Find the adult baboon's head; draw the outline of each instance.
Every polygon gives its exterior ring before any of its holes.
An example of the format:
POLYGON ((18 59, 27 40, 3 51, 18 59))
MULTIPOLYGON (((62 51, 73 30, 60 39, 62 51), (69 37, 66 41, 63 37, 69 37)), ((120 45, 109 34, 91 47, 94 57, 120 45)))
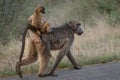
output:
POLYGON ((73 20, 68 23, 69 27, 71 27, 74 32, 75 33, 79 35, 80 35, 84 32, 82 26, 80 25, 82 24, 77 21, 73 20))
POLYGON ((41 13, 45 14, 45 8, 42 6, 38 5, 35 9, 35 13, 37 14, 41 13))

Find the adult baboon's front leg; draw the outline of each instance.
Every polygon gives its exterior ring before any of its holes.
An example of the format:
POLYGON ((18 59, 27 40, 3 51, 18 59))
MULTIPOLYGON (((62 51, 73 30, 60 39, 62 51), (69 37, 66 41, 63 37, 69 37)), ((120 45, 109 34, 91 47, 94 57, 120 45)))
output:
POLYGON ((55 63, 53 66, 53 67, 50 72, 49 75, 55 76, 57 75, 54 75, 54 72, 58 65, 65 55, 67 53, 68 53, 69 50, 71 45, 70 43, 66 43, 63 47, 59 52, 56 58, 55 63))
POLYGON ((69 50, 67 54, 66 54, 68 58, 72 64, 74 69, 81 69, 81 68, 77 63, 75 59, 70 50, 69 50))
POLYGON ((51 70, 50 71, 49 75, 53 76, 57 76, 54 74, 54 72, 60 62, 63 58, 69 51, 71 47, 73 40, 68 39, 67 38, 63 47, 62 47, 57 56, 54 64, 51 70))
POLYGON ((37 59, 37 53, 36 52, 32 55, 33 54, 26 56, 28 57, 24 57, 22 60, 20 65, 22 66, 31 64, 32 63, 36 61, 37 59))
POLYGON ((49 75, 54 76, 55 76, 54 72, 60 62, 64 56, 65 55, 65 51, 63 50, 61 50, 58 54, 56 58, 55 62, 52 69, 50 71, 49 75))
POLYGON ((27 41, 30 42, 25 46, 29 47, 28 50, 29 48, 28 53, 28 55, 23 58, 21 62, 18 61, 16 64, 16 71, 18 75, 22 78, 21 67, 22 66, 27 65, 36 61, 37 59, 37 54, 35 50, 34 46, 31 40, 27 41))

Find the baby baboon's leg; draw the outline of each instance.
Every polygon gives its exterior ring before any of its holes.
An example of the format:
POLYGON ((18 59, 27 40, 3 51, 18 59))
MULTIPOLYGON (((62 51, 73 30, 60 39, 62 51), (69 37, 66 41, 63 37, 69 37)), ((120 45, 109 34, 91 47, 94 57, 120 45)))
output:
POLYGON ((77 63, 74 57, 70 51, 69 49, 69 52, 66 54, 68 58, 74 67, 74 69, 81 69, 81 68, 77 63))
POLYGON ((46 31, 49 33, 49 32, 53 32, 53 29, 51 28, 49 23, 47 22, 46 21, 43 28, 43 32, 46 31))
POLYGON ((43 26, 43 31, 47 31, 47 33, 50 29, 50 24, 47 22, 45 22, 43 26))
POLYGON ((47 31, 47 32, 51 32, 50 28, 50 24, 48 22, 45 26, 45 27, 47 31))

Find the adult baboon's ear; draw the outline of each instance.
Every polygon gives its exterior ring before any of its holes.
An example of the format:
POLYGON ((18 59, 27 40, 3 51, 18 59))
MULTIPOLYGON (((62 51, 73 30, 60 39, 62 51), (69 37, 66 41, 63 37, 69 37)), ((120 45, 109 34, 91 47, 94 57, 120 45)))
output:
POLYGON ((68 25, 70 25, 68 26, 74 30, 76 29, 75 23, 72 19, 72 21, 69 21, 68 25))
POLYGON ((72 23, 72 21, 69 21, 70 26, 72 23))
POLYGON ((70 22, 69 20, 68 24, 70 28, 71 26, 71 29, 73 25, 71 20, 70 22))

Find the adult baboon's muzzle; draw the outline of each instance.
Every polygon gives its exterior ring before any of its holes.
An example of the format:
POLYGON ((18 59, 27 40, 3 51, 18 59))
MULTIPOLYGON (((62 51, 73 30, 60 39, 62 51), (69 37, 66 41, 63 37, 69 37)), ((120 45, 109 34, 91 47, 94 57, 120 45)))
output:
POLYGON ((82 35, 84 32, 83 28, 80 26, 79 26, 76 32, 78 35, 82 35))

